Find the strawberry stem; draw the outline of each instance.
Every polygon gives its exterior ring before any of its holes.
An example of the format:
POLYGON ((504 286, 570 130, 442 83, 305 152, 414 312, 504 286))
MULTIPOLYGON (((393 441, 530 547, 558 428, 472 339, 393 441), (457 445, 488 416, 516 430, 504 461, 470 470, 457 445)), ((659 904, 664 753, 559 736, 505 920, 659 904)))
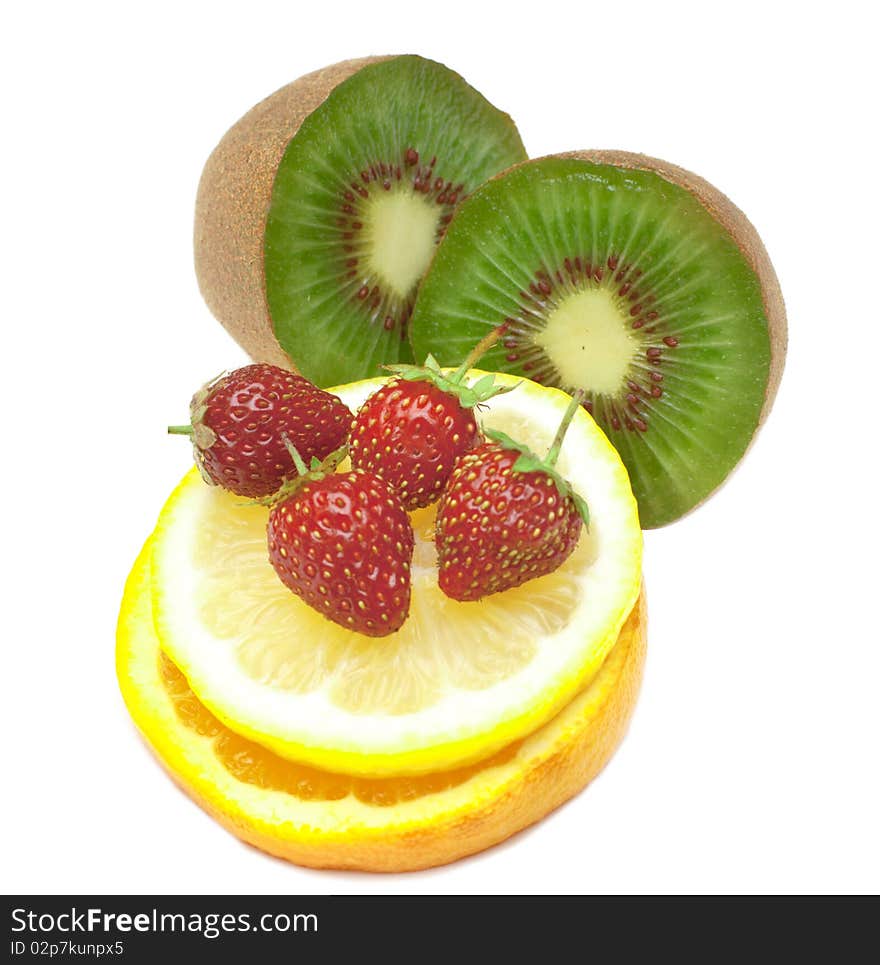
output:
POLYGON ((459 385, 466 374, 492 346, 496 343, 507 327, 507 323, 503 323, 491 331, 475 345, 464 361, 451 377, 451 381, 459 385))
POLYGON ((168 426, 167 429, 168 434, 185 435, 192 436, 194 430, 191 424, 182 425, 168 426))
POLYGON ((582 404, 586 395, 582 389, 577 389, 574 393, 557 431, 556 435, 544 461, 551 467, 555 467, 568 428, 575 414, 582 404))

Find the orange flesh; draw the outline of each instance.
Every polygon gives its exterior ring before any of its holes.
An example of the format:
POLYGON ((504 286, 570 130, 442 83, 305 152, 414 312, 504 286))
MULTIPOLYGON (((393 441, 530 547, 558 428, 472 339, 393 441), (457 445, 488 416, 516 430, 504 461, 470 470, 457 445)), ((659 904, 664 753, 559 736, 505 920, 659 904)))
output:
POLYGON ((237 780, 268 790, 286 792, 302 800, 339 800, 351 794, 363 803, 376 806, 388 806, 450 789, 464 783, 480 771, 509 762, 516 754, 522 741, 514 742, 485 760, 473 765, 428 775, 390 778, 368 779, 330 772, 292 762, 276 755, 262 746, 232 732, 207 710, 191 690, 184 675, 166 655, 160 651, 159 664, 161 678, 182 724, 202 736, 213 738, 215 756, 237 780))

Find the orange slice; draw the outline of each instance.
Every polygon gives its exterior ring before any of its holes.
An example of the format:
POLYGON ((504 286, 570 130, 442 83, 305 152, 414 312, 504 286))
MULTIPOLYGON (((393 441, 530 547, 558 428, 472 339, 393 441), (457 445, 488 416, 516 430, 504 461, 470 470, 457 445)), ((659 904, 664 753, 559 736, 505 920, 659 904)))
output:
POLYGON ((602 665, 586 687, 552 719, 525 738, 510 743, 479 763, 435 773, 404 777, 366 778, 336 773, 293 762, 228 729, 200 703, 181 672, 162 651, 154 629, 151 597, 150 544, 139 555, 126 585, 117 634, 117 672, 124 699, 135 722, 170 775, 201 806, 238 837, 274 855, 308 866, 383 871, 412 870, 446 863, 496 844, 537 820, 577 793, 605 766, 623 736, 637 697, 646 650, 644 595, 630 613, 602 665))

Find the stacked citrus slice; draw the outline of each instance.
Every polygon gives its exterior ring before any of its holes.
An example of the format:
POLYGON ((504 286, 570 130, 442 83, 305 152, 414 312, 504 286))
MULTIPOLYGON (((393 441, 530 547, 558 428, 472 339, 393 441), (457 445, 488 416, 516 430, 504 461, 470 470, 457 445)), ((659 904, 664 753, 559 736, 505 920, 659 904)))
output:
MULTIPOLYGON (((266 557, 266 509, 205 485, 193 470, 174 491, 129 578, 119 620, 117 664, 122 691, 132 716, 172 776, 234 834, 270 852, 310 866, 400 871, 444 863, 494 844, 541 817, 583 787, 605 765, 623 734, 638 691, 645 646, 645 614, 641 591, 641 531, 627 475, 615 451, 589 416, 581 411, 570 428, 557 466, 590 504, 591 524, 572 556, 556 572, 473 604, 447 599, 437 586, 432 507, 411 516, 416 536, 410 617, 398 633, 381 639, 363 637, 326 620, 283 587, 266 557)), ((539 451, 546 450, 569 400, 563 393, 523 381, 515 391, 493 399, 483 414, 485 425, 505 431, 539 451)), ((382 380, 370 380, 332 390, 354 411, 382 380)))

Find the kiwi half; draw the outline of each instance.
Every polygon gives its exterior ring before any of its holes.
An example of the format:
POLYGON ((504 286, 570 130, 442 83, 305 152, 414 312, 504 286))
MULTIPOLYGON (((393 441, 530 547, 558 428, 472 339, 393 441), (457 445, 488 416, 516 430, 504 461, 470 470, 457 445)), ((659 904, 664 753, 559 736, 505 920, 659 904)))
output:
POLYGON ((212 312, 254 359, 293 367, 319 385, 339 384, 379 373, 381 364, 412 360, 407 328, 418 284, 457 205, 484 180, 527 156, 513 121, 447 67, 415 55, 345 61, 303 77, 258 104, 226 134, 205 165, 197 196, 195 227, 195 266, 201 290, 212 312))
POLYGON ((769 411, 781 377, 786 345, 786 319, 778 280, 758 235, 742 213, 721 192, 688 171, 652 158, 623 152, 594 151, 554 156, 521 164, 491 180, 460 206, 421 286, 411 323, 411 337, 417 358, 432 353, 442 364, 455 364, 488 329, 504 324, 504 337, 481 361, 482 368, 506 371, 570 391, 585 389, 587 408, 609 436, 628 468, 645 529, 673 522, 705 500, 731 474, 769 411))

